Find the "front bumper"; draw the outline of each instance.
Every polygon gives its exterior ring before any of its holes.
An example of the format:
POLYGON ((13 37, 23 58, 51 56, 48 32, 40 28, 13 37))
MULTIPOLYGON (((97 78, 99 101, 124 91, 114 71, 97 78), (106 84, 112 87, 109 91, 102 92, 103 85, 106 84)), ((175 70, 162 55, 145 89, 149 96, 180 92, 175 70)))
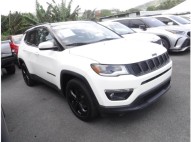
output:
POLYGON ((170 78, 165 81, 159 84, 159 85, 155 87, 150 90, 143 93, 133 101, 130 105, 115 107, 110 107, 100 106, 99 109, 101 112, 108 113, 115 113, 126 112, 130 111, 139 110, 144 108, 155 102, 164 94, 170 89, 170 80, 171 80, 170 78))
POLYGON ((95 95, 100 106, 105 107, 111 107, 128 106, 130 105, 142 94, 154 88, 168 79, 171 78, 172 70, 172 62, 170 59, 169 63, 162 67, 156 70, 146 74, 139 76, 130 75, 126 75, 115 77, 103 77, 96 74, 95 73, 95 77, 92 77, 92 79, 88 81, 95 95), (133 89, 133 91, 129 97, 125 100, 121 100, 113 101, 109 99, 106 95, 105 91, 108 90, 121 90, 126 89, 133 89))

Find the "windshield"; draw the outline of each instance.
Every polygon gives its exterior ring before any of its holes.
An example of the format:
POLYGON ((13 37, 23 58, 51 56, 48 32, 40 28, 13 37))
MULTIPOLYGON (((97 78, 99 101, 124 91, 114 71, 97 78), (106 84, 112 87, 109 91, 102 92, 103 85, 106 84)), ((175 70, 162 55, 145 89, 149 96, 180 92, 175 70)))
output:
POLYGON ((131 34, 136 32, 126 26, 124 26, 124 25, 117 22, 102 22, 101 24, 105 26, 114 31, 120 35, 131 34))
POLYGON ((116 39, 121 38, 120 36, 108 29, 94 22, 78 22, 72 23, 66 23, 62 24, 52 27, 55 32, 60 39, 62 43, 66 45, 67 46, 78 46, 102 41, 116 39))
POLYGON ((20 42, 22 39, 23 35, 14 35, 16 36, 12 36, 12 41, 16 44, 20 44, 20 42))
POLYGON ((181 17, 177 16, 170 16, 170 18, 176 21, 181 24, 190 24, 190 21, 187 20, 181 17))
POLYGON ((150 18, 142 18, 142 19, 146 24, 147 26, 152 27, 167 26, 162 22, 160 21, 155 18, 148 17, 150 18))

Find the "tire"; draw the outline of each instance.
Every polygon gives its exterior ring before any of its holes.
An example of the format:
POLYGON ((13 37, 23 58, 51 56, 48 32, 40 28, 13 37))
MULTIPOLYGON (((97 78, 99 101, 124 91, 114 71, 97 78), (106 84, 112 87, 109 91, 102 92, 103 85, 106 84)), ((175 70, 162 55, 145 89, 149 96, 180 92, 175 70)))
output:
POLYGON ((85 121, 90 121, 97 117, 97 111, 95 106, 96 106, 92 98, 92 96, 91 92, 83 82, 77 79, 72 79, 67 83, 66 92, 66 98, 69 105, 72 111, 80 120, 85 121))
POLYGON ((21 67, 23 78, 27 86, 34 86, 35 85, 35 81, 31 78, 30 73, 29 73, 27 68, 24 62, 23 64, 22 62, 21 67))
POLYGON ((162 44, 168 51, 170 49, 170 45, 169 41, 165 38, 162 37, 161 40, 162 40, 162 44))
POLYGON ((21 66, 17 60, 15 63, 15 65, 19 68, 17 69, 21 69, 21 66))
POLYGON ((10 66, 5 68, 8 74, 15 74, 15 71, 16 69, 14 64, 13 64, 10 66))

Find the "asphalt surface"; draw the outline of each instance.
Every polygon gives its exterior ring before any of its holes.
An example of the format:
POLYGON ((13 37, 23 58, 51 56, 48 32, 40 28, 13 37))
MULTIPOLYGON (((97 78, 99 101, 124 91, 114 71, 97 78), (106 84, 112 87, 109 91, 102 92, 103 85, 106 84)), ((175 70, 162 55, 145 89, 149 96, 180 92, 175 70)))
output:
POLYGON ((123 116, 113 116, 101 117, 92 122, 87 123, 79 120, 73 115, 64 97, 62 97, 59 93, 43 84, 40 84, 34 87, 30 87, 26 86, 21 75, 21 71, 17 69, 16 75, 9 76, 5 74, 2 75, 1 96, 2 94, 2 105, 5 112, 5 117, 12 142, 189 142, 190 140, 190 88, 190 53, 184 53, 182 54, 172 54, 170 55, 173 61, 173 72, 171 85, 171 89, 154 104, 148 107, 143 110, 129 113, 123 116))

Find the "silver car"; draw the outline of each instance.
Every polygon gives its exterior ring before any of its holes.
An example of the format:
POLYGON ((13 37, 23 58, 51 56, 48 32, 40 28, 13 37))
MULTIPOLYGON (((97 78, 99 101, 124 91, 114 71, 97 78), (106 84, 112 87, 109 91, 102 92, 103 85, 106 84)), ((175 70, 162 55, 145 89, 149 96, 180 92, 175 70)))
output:
POLYGON ((134 41, 133 40, 137 42, 137 40, 145 42, 149 42, 156 43, 160 45, 162 45, 162 42, 160 37, 156 35, 148 33, 139 33, 128 27, 127 27, 124 25, 118 22, 113 22, 107 21, 105 22, 98 22, 102 25, 108 28, 125 38, 129 40, 130 40, 134 41))
MULTIPOLYGON (((185 28, 191 29, 191 25, 189 20, 186 20, 186 19, 176 15, 159 15, 155 16, 151 16, 159 20, 167 25, 178 25, 185 28)), ((189 35, 190 37, 190 34, 189 35)))
POLYGON ((127 18, 113 19, 112 21, 120 22, 126 26, 131 28, 138 32, 152 33, 160 37, 162 41, 164 47, 165 47, 170 51, 177 52, 184 51, 190 49, 190 37, 188 36, 190 31, 189 29, 183 28, 179 26, 168 26, 163 23, 155 18, 149 17, 136 17, 134 18, 127 18))

